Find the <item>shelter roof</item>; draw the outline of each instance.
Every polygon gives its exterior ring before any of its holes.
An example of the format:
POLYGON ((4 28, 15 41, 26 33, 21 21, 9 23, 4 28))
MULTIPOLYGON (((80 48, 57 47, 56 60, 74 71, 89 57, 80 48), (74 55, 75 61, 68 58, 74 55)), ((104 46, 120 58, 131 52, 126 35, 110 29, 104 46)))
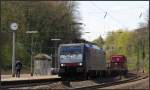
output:
POLYGON ((48 55, 43 53, 40 53, 34 56, 35 61, 36 60, 51 60, 52 58, 52 57, 48 55))

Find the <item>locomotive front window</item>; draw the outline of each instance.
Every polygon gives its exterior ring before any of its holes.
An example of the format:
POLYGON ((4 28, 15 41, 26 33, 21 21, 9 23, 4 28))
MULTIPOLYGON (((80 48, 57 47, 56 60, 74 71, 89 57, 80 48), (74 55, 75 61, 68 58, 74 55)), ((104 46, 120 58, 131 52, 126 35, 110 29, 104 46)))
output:
POLYGON ((65 46, 61 48, 60 53, 61 54, 76 53, 81 53, 81 46, 65 46))
POLYGON ((61 46, 60 53, 60 62, 63 63, 73 63, 82 62, 82 47, 80 46, 63 46, 62 48, 61 46))

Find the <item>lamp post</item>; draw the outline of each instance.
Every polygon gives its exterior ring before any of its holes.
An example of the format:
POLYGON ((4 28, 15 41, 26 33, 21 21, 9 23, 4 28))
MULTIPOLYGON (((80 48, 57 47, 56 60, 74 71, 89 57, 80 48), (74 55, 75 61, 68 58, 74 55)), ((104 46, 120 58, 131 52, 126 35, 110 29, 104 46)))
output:
POLYGON ((56 41, 60 41, 62 39, 54 38, 56 39, 51 39, 51 41, 55 41, 54 45, 55 49, 54 60, 55 64, 54 62, 54 68, 56 68, 58 64, 57 57, 56 59, 57 55, 56 57, 57 53, 57 46, 56 41), (56 63, 56 61, 57 61, 57 62, 56 63))
POLYGON ((143 74, 144 72, 144 61, 145 57, 144 46, 144 42, 142 38, 141 38, 139 47, 142 47, 140 48, 141 52, 141 66, 140 64, 142 71, 143 74))
POLYGON ((139 60, 139 50, 140 42, 138 42, 137 47, 137 60, 136 64, 137 70, 137 74, 138 76, 139 68, 139 63, 140 65, 139 60))
POLYGON ((142 72, 144 73, 144 64, 145 54, 144 41, 142 39, 142 60, 143 58, 142 63, 142 70, 143 68, 142 72))
POLYGON ((30 34, 31 42, 30 48, 31 52, 30 50, 31 60, 31 76, 33 76, 33 48, 32 50, 33 44, 33 38, 31 34, 34 34, 39 32, 37 31, 28 31, 25 33, 30 34))
POLYGON ((10 27, 13 32, 13 44, 12 57, 12 77, 16 76, 15 75, 15 43, 16 31, 18 28, 18 24, 16 23, 11 23, 10 27))

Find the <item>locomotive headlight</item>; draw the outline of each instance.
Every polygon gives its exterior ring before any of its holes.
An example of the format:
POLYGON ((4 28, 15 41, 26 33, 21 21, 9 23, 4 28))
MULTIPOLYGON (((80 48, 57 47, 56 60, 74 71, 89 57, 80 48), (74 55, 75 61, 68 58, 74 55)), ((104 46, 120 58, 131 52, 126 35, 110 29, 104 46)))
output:
POLYGON ((61 64, 61 66, 66 66, 63 64, 61 64))
POLYGON ((84 64, 80 63, 78 64, 81 66, 84 64))

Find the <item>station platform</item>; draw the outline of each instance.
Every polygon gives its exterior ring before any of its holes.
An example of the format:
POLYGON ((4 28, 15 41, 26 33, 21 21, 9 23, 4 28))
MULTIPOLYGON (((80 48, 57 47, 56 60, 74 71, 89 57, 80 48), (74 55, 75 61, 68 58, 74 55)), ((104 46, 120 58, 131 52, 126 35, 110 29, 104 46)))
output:
POLYGON ((38 76, 40 75, 35 75, 31 76, 30 74, 21 74, 19 78, 17 77, 12 77, 12 75, 1 75, 1 84, 2 86, 15 85, 23 84, 32 83, 43 83, 41 82, 45 83, 44 82, 56 81, 60 79, 61 78, 57 76, 59 75, 44 75, 38 76))
POLYGON ((40 75, 35 75, 31 76, 30 74, 21 74, 19 78, 17 77, 12 77, 12 75, 1 75, 1 79, 2 83, 4 81, 14 81, 27 80, 31 80, 44 79, 58 78, 59 78, 58 75, 44 75, 38 76, 40 75))

